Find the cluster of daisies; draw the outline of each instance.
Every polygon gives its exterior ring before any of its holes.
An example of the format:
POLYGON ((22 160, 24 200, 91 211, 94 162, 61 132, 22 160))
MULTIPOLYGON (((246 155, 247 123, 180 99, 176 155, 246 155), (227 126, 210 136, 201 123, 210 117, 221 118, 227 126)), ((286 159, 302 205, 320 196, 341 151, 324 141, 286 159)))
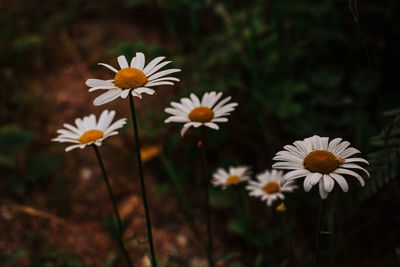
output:
POLYGON ((328 195, 333 189, 336 182, 343 191, 347 192, 349 187, 344 175, 354 177, 360 182, 361 186, 366 185, 361 175, 354 170, 360 170, 365 173, 368 177, 370 176, 367 170, 357 163, 363 163, 368 164, 368 161, 360 157, 351 157, 361 152, 350 146, 349 141, 344 141, 340 138, 336 138, 330 141, 328 137, 320 137, 316 135, 301 141, 297 141, 290 145, 284 146, 284 150, 278 152, 273 160, 278 161, 272 165, 273 170, 266 170, 256 176, 256 180, 252 182, 249 172, 250 168, 245 166, 235 167, 230 167, 228 171, 221 168, 217 169, 214 173, 212 183, 215 186, 221 186, 223 190, 230 186, 238 184, 242 182, 249 182, 245 189, 249 190, 249 195, 260 198, 270 207, 275 200, 281 200, 285 199, 284 193, 292 191, 298 187, 294 184, 296 179, 305 177, 303 184, 305 192, 309 192, 313 186, 318 184, 321 199, 326 199, 328 195), (290 170, 284 174, 283 170, 290 170))
MULTIPOLYGON (((303 184, 305 191, 310 191, 313 186, 318 184, 321 198, 325 199, 333 189, 336 182, 344 192, 348 192, 348 184, 344 177, 351 176, 359 180, 360 184, 364 186, 364 181, 361 175, 355 171, 359 170, 369 176, 368 171, 361 167, 360 163, 369 164, 365 159, 351 156, 360 153, 357 149, 350 147, 350 143, 339 138, 329 141, 328 137, 313 136, 289 145, 284 146, 284 150, 278 152, 273 159, 278 162, 272 165, 273 170, 267 170, 257 175, 255 180, 251 180, 248 167, 232 167, 227 171, 219 167, 213 175, 212 184, 224 188, 246 181, 250 196, 259 197, 270 206, 275 200, 284 199, 284 193, 293 191, 296 187, 294 180, 305 177, 303 184)), ((96 79, 88 79, 86 83, 90 88, 89 92, 100 90, 104 92, 94 100, 94 106, 103 105, 120 97, 124 100, 130 94, 134 97, 142 98, 142 94, 154 95, 153 87, 163 85, 172 85, 180 79, 168 76, 181 70, 173 69, 160 70, 172 61, 163 61, 166 57, 158 57, 145 64, 145 57, 143 53, 136 53, 129 64, 125 56, 119 56, 117 59, 120 69, 115 68, 107 64, 98 63, 114 72, 114 78, 106 80, 96 79)), ((239 103, 230 102, 231 97, 222 98, 222 92, 207 92, 200 98, 194 94, 171 103, 164 111, 172 116, 166 118, 165 123, 175 122, 183 124, 181 135, 185 134, 190 127, 196 128, 205 126, 215 130, 219 129, 218 123, 227 122, 230 114, 239 103)), ((106 138, 118 134, 117 130, 123 127, 126 122, 125 118, 113 122, 115 111, 104 110, 97 121, 93 114, 82 119, 75 119, 75 126, 68 124, 64 124, 65 129, 58 130, 59 136, 52 141, 73 143, 65 151, 92 145, 100 146, 106 138)))

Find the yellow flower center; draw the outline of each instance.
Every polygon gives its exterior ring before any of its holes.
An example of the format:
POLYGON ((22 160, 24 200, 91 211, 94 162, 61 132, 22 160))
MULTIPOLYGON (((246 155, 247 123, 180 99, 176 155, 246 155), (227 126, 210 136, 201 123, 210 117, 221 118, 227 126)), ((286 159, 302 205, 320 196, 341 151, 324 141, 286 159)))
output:
POLYGON ((303 162, 304 167, 310 171, 319 173, 326 174, 333 172, 339 165, 340 164, 344 162, 344 159, 340 158, 336 158, 333 153, 323 150, 317 150, 309 153, 305 158, 303 162))
POLYGON ((276 193, 279 192, 280 188, 280 185, 278 183, 274 182, 270 182, 266 184, 265 184, 262 189, 265 193, 270 194, 276 193))
POLYGON ((92 142, 94 142, 103 137, 103 132, 99 130, 95 129, 87 131, 86 132, 82 134, 82 135, 78 140, 80 143, 85 144, 92 142))
POLYGON ((202 106, 194 108, 189 114, 188 117, 191 121, 198 122, 203 122, 201 123, 210 122, 214 115, 214 113, 210 108, 202 106))
POLYGON ((147 78, 145 74, 140 70, 135 68, 124 68, 117 72, 114 78, 114 84, 118 87, 122 89, 132 89, 137 88, 142 86, 147 83, 147 78))
POLYGON ((229 177, 226 180, 226 184, 231 185, 237 184, 239 181, 239 176, 237 175, 233 175, 229 177))

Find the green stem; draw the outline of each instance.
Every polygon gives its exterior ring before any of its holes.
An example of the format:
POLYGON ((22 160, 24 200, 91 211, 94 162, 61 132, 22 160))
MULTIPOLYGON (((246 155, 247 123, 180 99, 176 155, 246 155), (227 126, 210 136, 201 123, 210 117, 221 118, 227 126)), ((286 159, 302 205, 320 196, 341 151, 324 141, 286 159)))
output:
POLYGON ((211 213, 209 199, 209 177, 210 173, 209 172, 206 148, 204 128, 203 126, 201 129, 201 142, 200 147, 202 155, 203 179, 205 195, 206 209, 207 232, 207 245, 206 247, 209 266, 212 267, 214 266, 212 255, 213 255, 213 241, 212 237, 211 218, 211 213))
POLYGON ((324 201, 321 199, 320 201, 318 218, 317 225, 316 233, 315 246, 315 266, 317 267, 319 266, 320 246, 321 228, 322 221, 322 217, 323 211, 324 201))
POLYGON ((291 239, 290 230, 286 221, 286 218, 284 213, 281 217, 282 223, 285 231, 286 241, 288 249, 289 255, 289 264, 290 266, 294 266, 295 262, 294 254, 293 249, 292 241, 291 239))
POLYGON ((246 222, 249 227, 251 224, 251 219, 248 200, 248 195, 246 191, 245 187, 242 186, 240 189, 241 199, 242 197, 242 203, 244 211, 246 218, 246 222))
POLYGON ((245 192, 243 190, 243 186, 242 188, 240 184, 239 185, 235 185, 231 187, 234 189, 233 196, 233 200, 236 212, 237 219, 239 220, 241 224, 245 226, 244 233, 245 238, 247 242, 251 243, 251 234, 249 233, 250 219, 248 206, 247 204, 245 192))
POLYGON ((143 202, 145 211, 147 230, 150 249, 151 258, 152 266, 157 267, 157 265, 154 248, 152 235, 152 231, 151 222, 148 204, 146 195, 146 191, 143 173, 143 170, 140 150, 139 133, 137 125, 137 119, 136 119, 134 103, 132 95, 130 91, 129 95, 129 99, 131 112, 133 123, 133 127, 136 145, 138 163, 140 180, 142 195, 143 202))
POLYGON ((121 220, 117 206, 107 175, 99 152, 97 147, 94 143, 92 146, 94 150, 98 160, 103 176, 105 182, 108 190, 109 196, 113 205, 115 215, 117 220, 118 232, 118 242, 122 251, 123 251, 125 257, 129 266, 133 267, 133 265, 125 248, 122 240, 122 236, 123 228, 121 220))

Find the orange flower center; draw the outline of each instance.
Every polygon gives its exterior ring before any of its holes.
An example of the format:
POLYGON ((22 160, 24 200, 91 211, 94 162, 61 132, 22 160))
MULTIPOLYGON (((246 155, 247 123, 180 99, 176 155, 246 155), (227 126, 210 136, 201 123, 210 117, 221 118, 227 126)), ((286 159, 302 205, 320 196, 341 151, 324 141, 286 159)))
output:
POLYGON ((340 164, 344 162, 344 159, 340 158, 336 158, 333 153, 323 150, 317 150, 309 153, 305 158, 303 162, 304 167, 310 171, 319 173, 326 174, 333 172, 339 165, 340 164))
POLYGON ((282 202, 281 204, 276 207, 276 211, 279 212, 285 212, 286 211, 286 207, 284 203, 282 202))
POLYGON ((92 142, 94 142, 103 137, 103 132, 99 130, 95 129, 87 131, 86 132, 82 134, 82 135, 78 140, 80 143, 85 144, 92 142))
POLYGON ((210 122, 214 115, 214 113, 210 108, 202 106, 194 108, 189 114, 188 117, 191 121, 198 122, 203 122, 201 123, 210 122))
POLYGON ((229 177, 226 180, 226 184, 231 185, 237 184, 239 181, 239 176, 237 175, 233 175, 229 177))
POLYGON ((268 194, 271 194, 279 192, 280 188, 280 185, 278 183, 274 182, 270 182, 266 184, 262 187, 262 189, 263 191, 268 194))
POLYGON ((145 74, 140 70, 135 68, 124 68, 117 72, 114 78, 114 84, 118 87, 122 89, 132 89, 137 88, 142 86, 147 83, 147 78, 145 74))

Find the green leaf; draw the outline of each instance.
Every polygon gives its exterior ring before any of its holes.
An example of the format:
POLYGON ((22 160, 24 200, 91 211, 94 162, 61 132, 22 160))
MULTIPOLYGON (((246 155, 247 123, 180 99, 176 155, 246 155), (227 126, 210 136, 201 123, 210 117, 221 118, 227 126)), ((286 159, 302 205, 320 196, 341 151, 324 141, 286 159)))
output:
MULTIPOLYGON (((117 239, 119 238, 119 232, 117 219, 114 216, 110 215, 111 216, 107 216, 104 221, 105 228, 108 233, 112 238, 117 239)), ((124 225, 122 221, 122 227, 124 228, 124 225)), ((122 233, 124 230, 124 229, 122 229, 122 233)))
POLYGON ((26 180, 18 173, 14 171, 10 171, 6 176, 5 179, 7 187, 15 193, 19 195, 20 195, 24 194, 26 190, 27 184, 26 180))
POLYGON ((11 153, 16 151, 17 150, 22 149, 25 147, 34 139, 35 135, 31 130, 22 129, 18 126, 14 125, 7 125, 0 128, 0 147, 2 147, 6 151, 11 153))
POLYGON ((212 260, 215 262, 222 261, 226 261, 233 258, 237 257, 241 255, 241 252, 235 251, 237 252, 232 252, 227 254, 214 259, 212 260))
POLYGON ((0 166, 7 167, 14 167, 16 165, 16 161, 15 158, 9 155, 5 154, 0 154, 0 166))
POLYGON ((43 177, 52 173, 58 166, 60 162, 59 158, 51 155, 43 154, 41 155, 34 155, 29 159, 27 164, 29 173, 29 178, 31 181, 35 181, 43 177))
POLYGON ((164 183, 158 187, 156 191, 156 196, 159 197, 160 197, 167 193, 169 189, 169 185, 168 183, 164 183))
POLYGON ((260 253, 261 254, 258 254, 255 260, 254 267, 261 267, 263 266, 264 256, 264 255, 260 253))
POLYGON ((216 190, 212 188, 211 190, 210 188, 210 205, 214 206, 215 207, 227 207, 232 206, 233 202, 230 196, 226 191, 216 190))
POLYGON ((24 257, 28 252, 27 250, 18 250, 16 251, 11 253, 7 255, 0 257, 0 265, 3 265, 12 263, 24 257))
POLYGON ((234 219, 235 220, 231 220, 228 225, 228 230, 232 232, 237 234, 244 235, 246 234, 246 227, 241 221, 234 219))

